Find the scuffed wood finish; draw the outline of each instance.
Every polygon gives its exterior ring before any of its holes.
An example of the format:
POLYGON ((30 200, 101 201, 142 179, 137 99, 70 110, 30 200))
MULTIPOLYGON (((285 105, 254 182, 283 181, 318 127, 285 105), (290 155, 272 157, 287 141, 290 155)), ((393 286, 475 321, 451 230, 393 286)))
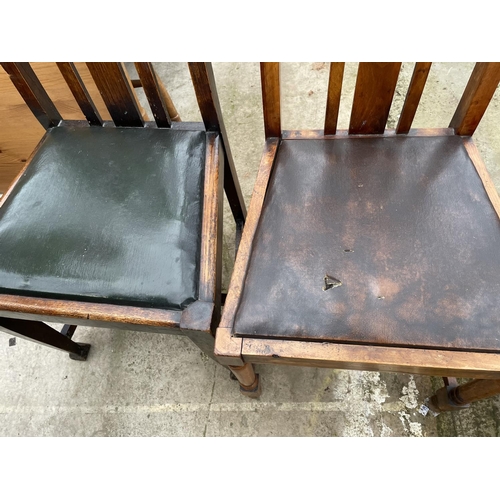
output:
POLYGON ((411 81, 409 87, 400 117, 396 130, 397 134, 406 134, 410 129, 422 95, 432 63, 428 62, 416 62, 411 81))
POLYGON ((274 340, 243 339, 242 356, 245 361, 253 363, 267 363, 341 369, 407 373, 432 376, 450 376, 500 379, 500 354, 402 348, 327 343, 274 340))
MULTIPOLYGON (((297 140, 310 139, 314 140, 318 139, 327 140, 333 140, 344 139, 348 137, 351 139, 367 139, 375 137, 395 137, 397 134, 395 129, 386 129, 384 133, 379 134, 359 135, 350 135, 348 130, 337 130, 336 135, 324 135, 323 130, 284 130, 282 133, 282 140, 297 140)), ((411 137, 425 137, 448 136, 455 135, 455 131, 451 128, 422 128, 420 129, 411 129, 407 135, 411 137)))
POLYGON ((218 228, 222 228, 222 216, 220 199, 222 195, 222 180, 219 166, 222 159, 219 155, 219 139, 217 133, 207 133, 206 161, 204 185, 203 214, 202 226, 200 272, 199 299, 203 301, 215 302, 220 294, 216 294, 217 278, 220 273, 221 267, 217 273, 217 263, 222 261, 221 257, 222 245, 222 235, 218 228))
POLYGON ((70 62, 56 63, 80 108, 81 109, 90 125, 98 126, 102 126, 102 119, 87 90, 78 72, 74 63, 70 62))
POLYGON ((494 94, 500 80, 500 63, 490 63, 480 62, 475 65, 468 83, 453 117, 450 123, 450 127, 454 128, 457 135, 472 136, 487 108, 490 101, 494 94))
POLYGON ((126 325, 128 328, 135 325, 148 330, 146 327, 163 328, 179 328, 181 312, 148 308, 82 302, 8 295, 0 294, 0 316, 32 320, 58 322, 72 324, 80 324, 105 326, 109 323, 126 325))
POLYGON ((207 131, 220 131, 220 119, 221 115, 220 110, 217 109, 215 101, 215 95, 209 81, 208 67, 208 63, 200 62, 189 62, 188 65, 196 96, 201 115, 207 131))
POLYGON ((219 326, 216 331, 215 345, 214 350, 215 355, 219 363, 228 366, 243 366, 244 362, 241 355, 243 339, 232 336, 232 329, 219 326))
POLYGON ((500 394, 500 380, 474 380, 455 388, 455 397, 460 403, 465 405, 500 394))
POLYGON ((380 134, 384 132, 399 74, 401 63, 360 63, 359 65, 349 130, 350 134, 380 134))
POLYGON ((141 127, 144 125, 140 108, 128 76, 122 63, 89 63, 87 65, 116 126, 137 127, 141 127))
POLYGON ((336 133, 341 94, 343 76, 345 63, 341 62, 330 63, 330 69, 325 120, 324 135, 332 135, 336 133))
POLYGON ((2 66, 8 75, 22 97, 42 126, 47 129, 58 124, 63 119, 46 92, 29 63, 2 63, 2 66))
POLYGON ((237 308, 244 283, 246 271, 250 257, 252 244, 260 217, 267 188, 279 143, 279 139, 274 138, 266 141, 260 166, 253 192, 250 206, 244 230, 237 254, 234 268, 229 287, 222 318, 216 336, 215 352, 221 363, 235 365, 239 364, 239 358, 241 350, 241 339, 232 338, 232 329, 237 308))
POLYGON ((281 123, 280 100, 280 68, 278 62, 261 62, 261 79, 265 134, 266 139, 273 138, 281 137, 281 123))
POLYGON ((234 218, 238 226, 242 226, 246 218, 246 208, 243 196, 237 175, 232 153, 230 147, 227 133, 223 119, 215 82, 215 78, 211 64, 202 62, 190 62, 188 65, 201 114, 207 130, 220 131, 224 155, 224 189, 234 218))
POLYGON ((171 127, 171 119, 167 108, 167 104, 164 99, 164 94, 161 93, 156 74, 151 63, 149 62, 138 62, 134 63, 142 85, 142 87, 148 100, 154 118, 158 127, 171 127))
POLYGON ((222 318, 220 326, 224 328, 231 328, 241 292, 250 255, 253 240, 260 217, 267 188, 279 142, 279 139, 268 139, 265 144, 264 151, 254 187, 249 211, 236 259, 222 318))
POLYGON ((482 182, 485 190, 494 209, 500 220, 500 198, 492 179, 484 164, 475 144, 471 138, 464 138, 464 144, 470 158, 473 163, 482 182))

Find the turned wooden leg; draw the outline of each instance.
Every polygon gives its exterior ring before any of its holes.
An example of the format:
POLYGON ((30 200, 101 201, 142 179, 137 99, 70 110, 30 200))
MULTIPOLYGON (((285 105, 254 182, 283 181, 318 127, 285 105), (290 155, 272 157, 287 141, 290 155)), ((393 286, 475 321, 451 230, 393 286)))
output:
POLYGON ((500 379, 494 379, 490 380, 484 379, 477 379, 458 386, 455 379, 448 379, 445 386, 437 391, 429 400, 429 408, 434 411, 439 412, 450 411, 454 411, 466 408, 473 402, 492 397, 500 394, 500 379))
POLYGON ((63 330, 59 332, 42 322, 8 318, 0 318, 0 330, 17 337, 33 341, 50 347, 68 352, 71 359, 81 361, 86 361, 90 348, 90 344, 78 343, 74 342, 71 338, 76 328, 74 325, 64 325, 63 330))
POLYGON ((251 363, 247 363, 242 366, 229 366, 229 368, 235 376, 240 384, 240 390, 241 394, 251 398, 256 398, 260 397, 261 393, 261 386, 259 376, 258 374, 255 374, 253 367, 251 363))

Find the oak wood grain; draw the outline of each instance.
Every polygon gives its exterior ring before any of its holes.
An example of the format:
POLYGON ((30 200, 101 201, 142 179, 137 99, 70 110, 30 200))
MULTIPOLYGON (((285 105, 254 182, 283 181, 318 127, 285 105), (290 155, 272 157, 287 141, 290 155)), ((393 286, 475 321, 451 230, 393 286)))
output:
POLYGON ((246 208, 229 142, 228 136, 226 130, 216 87, 214 72, 211 64, 204 62, 190 62, 188 65, 201 114, 206 127, 207 131, 213 130, 220 131, 222 139, 222 145, 224 153, 224 189, 234 218, 238 225, 242 225, 246 217, 246 208))
POLYGON ((475 144, 471 138, 464 138, 464 145, 475 168, 483 184, 484 188, 495 211, 500 220, 500 198, 493 181, 485 165, 475 144))
POLYGON ((450 127, 454 128, 457 135, 472 136, 486 110, 500 80, 500 63, 491 63, 481 62, 476 64, 461 99, 453 117, 450 123, 450 127))
POLYGON ((21 63, 2 63, 2 66, 9 76, 12 82, 32 112, 43 127, 47 129, 58 124, 62 119, 61 115, 51 100, 29 63, 23 62, 21 63))
POLYGON ((434 376, 448 376, 490 378, 500 379, 500 358, 499 354, 388 347, 325 343, 251 339, 243 340, 242 355, 245 361, 255 363, 269 363, 343 369, 366 370, 407 373, 434 376))
POLYGON ((261 75, 262 95, 264 119, 265 139, 281 137, 281 122, 280 99, 280 68, 278 62, 262 62, 260 66, 261 68, 261 75))
POLYGON ((78 72, 74 63, 70 62, 59 62, 57 65, 73 95, 90 125, 101 126, 103 121, 86 88, 78 72))
POLYGON ((138 127, 142 127, 144 124, 140 107, 137 98, 125 69, 123 63, 111 63, 107 62, 103 63, 88 62, 87 65, 116 126, 138 127))
MULTIPOLYGON (((282 133, 282 140, 296 140, 311 139, 315 140, 319 139, 330 140, 345 139, 346 137, 360 139, 366 138, 367 139, 375 137, 395 137, 397 134, 395 129, 386 129, 382 134, 349 134, 349 130, 337 130, 335 135, 325 135, 323 130, 284 130, 282 133)), ((450 128, 421 128, 417 129, 412 129, 408 132, 408 136, 413 137, 425 137, 446 136, 455 135, 454 129, 450 128)))
POLYGON ((336 133, 341 94, 345 63, 341 62, 330 63, 330 68, 326 110, 324 131, 325 135, 331 135, 336 133))
MULTIPOLYGON (((5 192, 11 182, 25 165, 27 159, 42 137, 45 131, 28 107, 4 70, 0 66, 0 192, 5 192)), ((52 62, 42 62, 30 64, 51 99, 65 120, 86 120, 56 64, 52 62)), ((105 105, 85 63, 75 63, 76 68, 100 115, 105 120, 111 120, 105 105)))
POLYGON ((419 104, 432 63, 428 62, 417 62, 415 66, 410 84, 396 129, 396 133, 401 134, 406 134, 410 129, 419 104))
POLYGON ((267 139, 253 192, 249 210, 242 237, 238 250, 221 321, 216 334, 215 352, 221 363, 235 365, 239 363, 239 354, 241 346, 241 339, 232 338, 232 330, 235 316, 244 283, 246 271, 251 253, 252 242, 257 228, 262 209, 266 191, 279 143, 279 138, 267 139))
POLYGON ((359 64, 354 97, 351 115, 349 130, 350 134, 380 134, 384 131, 389 113, 401 66, 401 62, 391 63, 362 63, 359 64))
POLYGON ((151 109, 153 116, 158 127, 171 127, 171 120, 164 97, 164 93, 161 92, 157 76, 150 62, 138 62, 134 63, 142 85, 145 94, 151 109))

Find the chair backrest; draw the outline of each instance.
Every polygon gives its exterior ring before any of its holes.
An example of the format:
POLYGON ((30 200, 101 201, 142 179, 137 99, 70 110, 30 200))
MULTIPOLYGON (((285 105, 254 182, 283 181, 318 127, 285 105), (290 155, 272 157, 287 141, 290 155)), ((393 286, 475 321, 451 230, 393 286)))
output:
MULTIPOLYGON (((113 62, 87 63, 88 68, 116 127, 145 127, 144 113, 133 90, 134 86, 123 63, 113 62)), ((5 63, 1 64, 22 97, 40 123, 47 129, 61 123, 62 117, 29 63, 5 63)), ((202 117, 206 130, 219 131, 223 129, 222 120, 212 67, 209 63, 188 63, 195 92, 202 117)), ((151 63, 147 62, 135 63, 139 79, 150 106, 157 127, 170 128, 174 117, 170 116, 176 113, 167 91, 158 77, 151 63)), ((102 126, 104 122, 90 96, 74 63, 64 62, 56 64, 80 108, 91 126, 102 126)))
MULTIPOLYGON (((359 63, 348 134, 384 134, 401 66, 401 62, 381 63, 359 63)), ((457 135, 470 136, 474 133, 500 81, 500 63, 488 63, 482 62, 476 64, 453 117, 449 125, 457 135)), ((261 75, 266 139, 281 136, 282 132, 280 110, 280 72, 279 63, 273 62, 261 63, 261 75)), ((431 66, 428 62, 416 63, 396 129, 396 134, 407 134, 411 127, 431 66)), ((335 135, 337 131, 337 124, 344 69, 344 63, 335 63, 330 64, 330 69, 324 131, 324 135, 335 135)))

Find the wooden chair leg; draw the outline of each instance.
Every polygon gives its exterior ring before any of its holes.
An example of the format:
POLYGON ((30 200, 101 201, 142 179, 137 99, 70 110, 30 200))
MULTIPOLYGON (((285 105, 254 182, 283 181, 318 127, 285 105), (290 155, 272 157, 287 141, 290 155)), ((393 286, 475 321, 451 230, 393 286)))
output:
POLYGON ((240 384, 240 393, 248 397, 256 399, 261 396, 261 387, 259 375, 255 373, 254 369, 251 363, 247 363, 242 366, 229 366, 229 368, 234 375, 237 379, 240 384))
POLYGON ((437 391, 429 400, 429 408, 435 412, 454 411, 468 408, 473 402, 492 397, 500 394, 500 379, 493 380, 479 379, 474 380, 462 385, 457 385, 455 379, 448 379, 445 386, 437 391))
POLYGON ((81 361, 86 361, 90 348, 90 344, 80 343, 74 342, 71 338, 76 328, 74 325, 65 325, 61 333, 42 322, 9 318, 0 318, 0 330, 17 337, 33 341, 50 347, 68 352, 71 359, 81 361))

